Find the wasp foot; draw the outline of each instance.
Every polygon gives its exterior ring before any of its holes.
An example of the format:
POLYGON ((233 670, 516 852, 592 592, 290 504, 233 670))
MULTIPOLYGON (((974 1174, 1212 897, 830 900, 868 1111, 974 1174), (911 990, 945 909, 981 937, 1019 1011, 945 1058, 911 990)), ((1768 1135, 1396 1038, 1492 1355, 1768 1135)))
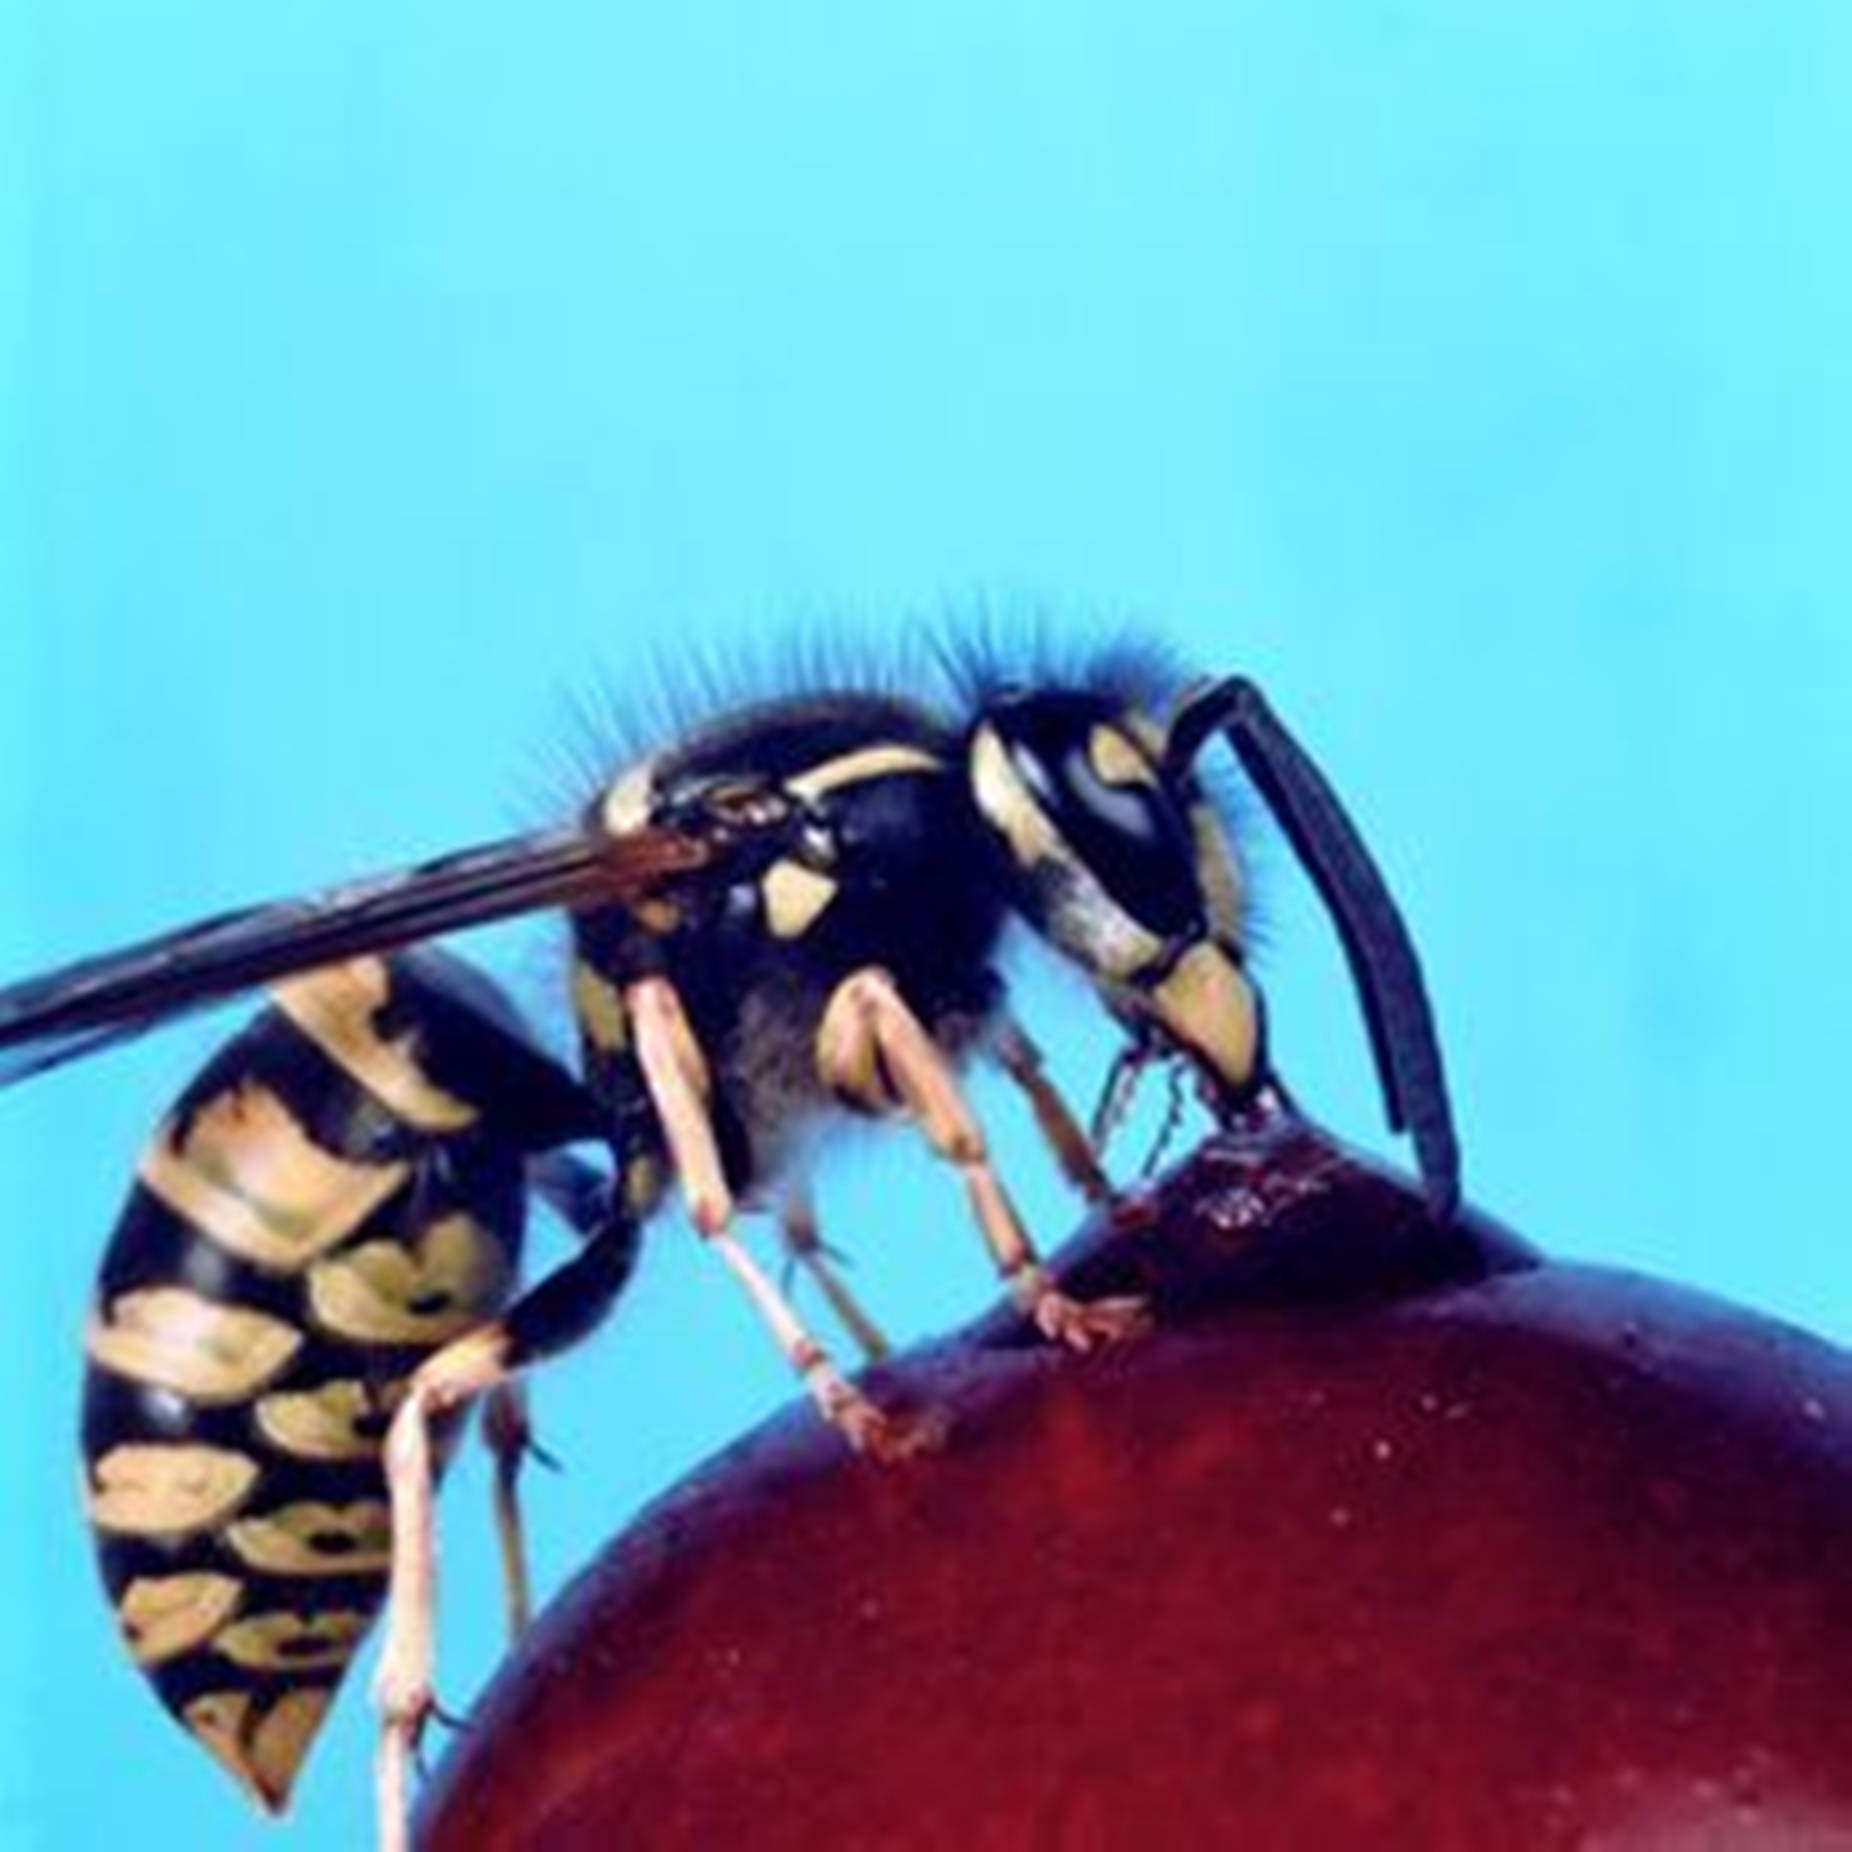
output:
POLYGON ((821 1365, 810 1373, 806 1381, 821 1413, 857 1454, 881 1464, 890 1464, 942 1446, 946 1432, 945 1420, 931 1411, 894 1412, 883 1408, 829 1365, 821 1365))
POLYGON ((1131 1296, 1078 1300, 1049 1285, 1039 1292, 1028 1310, 1033 1321, 1046 1338, 1081 1354, 1139 1335, 1149 1327, 1151 1316, 1148 1300, 1131 1296))
POLYGON ((380 1724, 377 1777, 378 1852, 408 1852, 412 1778, 420 1766, 422 1740, 429 1721, 439 1710, 416 1648, 407 1653, 401 1641, 390 1635, 373 1681, 372 1696, 380 1724))

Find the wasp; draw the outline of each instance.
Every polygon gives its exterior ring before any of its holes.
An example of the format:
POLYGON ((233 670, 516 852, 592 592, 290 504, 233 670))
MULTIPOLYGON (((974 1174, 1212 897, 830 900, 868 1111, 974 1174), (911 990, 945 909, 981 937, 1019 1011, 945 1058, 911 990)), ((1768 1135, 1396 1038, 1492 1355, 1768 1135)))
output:
POLYGON ((1011 678, 977 657, 952 662, 937 693, 862 680, 732 707, 634 753, 568 823, 297 899, 235 912, 0 990, 0 1084, 91 1054, 175 1016, 263 987, 267 1006, 206 1063, 153 1133, 102 1263, 87 1338, 84 1468, 103 1578, 129 1649, 168 1708, 264 1806, 280 1810, 347 1666, 384 1603, 378 1802, 382 1842, 403 1845, 412 1760, 433 1704, 434 1487, 465 1410, 481 1401, 498 1459, 498 1517, 517 1624, 527 1608, 514 1480, 528 1441, 516 1379, 600 1324, 633 1272, 641 1233, 678 1185, 689 1220, 747 1294, 824 1418, 863 1454, 906 1453, 916 1435, 851 1379, 735 1232, 740 1208, 785 1190, 791 1248, 872 1350, 878 1340, 831 1269, 799 1194, 814 1124, 837 1112, 909 1119, 962 1180, 974 1225, 1017 1305, 1050 1341, 1083 1351, 1137 1327, 1136 1301, 1076 1301, 1053 1281, 1013 1203, 962 1081, 973 1060, 993 1060, 1023 1089, 1063 1171, 1089 1197, 1109 1193, 1097 1146, 1051 1082, 997 971, 1006 928, 1017 922, 1082 973, 1125 1034, 1129 1059, 1173 1058, 1228 1120, 1283 1098, 1246 949, 1244 871, 1201 754, 1223 737, 1325 900, 1355 979, 1392 1127, 1409 1132, 1434 1214, 1457 1203, 1459 1158, 1432 1015, 1414 945, 1380 872, 1329 783, 1248 679, 1195 680, 1123 650, 1064 673, 1011 678), (566 915, 577 1069, 553 1057, 493 983, 431 940, 543 908, 566 915), (522 1286, 523 1224, 538 1199, 581 1238, 565 1263, 522 1286))

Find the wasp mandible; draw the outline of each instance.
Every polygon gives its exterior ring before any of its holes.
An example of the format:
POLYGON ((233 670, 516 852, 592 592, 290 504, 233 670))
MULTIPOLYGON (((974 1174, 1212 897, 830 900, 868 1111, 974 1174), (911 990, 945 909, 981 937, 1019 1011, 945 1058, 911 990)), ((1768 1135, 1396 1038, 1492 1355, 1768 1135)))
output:
MULTIPOLYGON (((1381 874, 1331 788, 1249 680, 1189 681, 1136 651, 1061 674, 1011 678, 982 658, 953 664, 940 699, 859 680, 723 711, 638 755, 568 824, 300 899, 230 914, 0 991, 0 1082, 92 1053, 179 1014, 267 985, 270 1003, 185 1089, 149 1144, 102 1266, 88 1338, 85 1469, 104 1578, 129 1647, 168 1707, 264 1805, 280 1809, 340 1680, 384 1598, 390 1616, 379 1676, 381 1839, 402 1845, 412 1758, 432 1706, 433 1488, 462 1410, 487 1396, 514 1617, 526 1610, 514 1481, 526 1440, 515 1379, 601 1322, 633 1270, 640 1232, 677 1184, 699 1234, 746 1291, 821 1413, 861 1452, 904 1452, 909 1433, 846 1375, 734 1232, 740 1202, 799 1183, 805 1129, 830 1111, 906 1117, 962 1178, 980 1237, 1017 1303, 1051 1341, 1086 1350, 1134 1327, 1135 1301, 1075 1301, 1052 1281, 1000 1175, 960 1077, 973 1057, 992 1058, 1024 1089, 1066 1175, 1094 1196, 1107 1188, 1094 1144, 1051 1083, 995 969, 1005 925, 1019 920, 1088 978, 1135 1054, 1182 1059, 1214 1111, 1232 1117, 1278 1093, 1262 1000, 1245 961, 1243 871, 1198 760, 1223 735, 1324 898, 1356 981, 1392 1126, 1409 1131, 1434 1213, 1455 1207, 1459 1161, 1436 1035, 1416 952, 1381 874), (540 908, 566 912, 580 1072, 550 1057, 494 984, 427 940, 540 908), (582 1238, 565 1264, 519 1287, 524 1214, 537 1196, 582 1238)), ((794 1251, 840 1297, 821 1248, 800 1234, 794 1251)))

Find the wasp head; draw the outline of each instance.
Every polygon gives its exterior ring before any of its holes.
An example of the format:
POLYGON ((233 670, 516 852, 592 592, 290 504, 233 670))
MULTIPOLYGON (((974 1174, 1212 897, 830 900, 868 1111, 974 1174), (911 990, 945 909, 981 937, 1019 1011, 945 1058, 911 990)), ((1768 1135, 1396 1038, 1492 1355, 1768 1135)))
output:
POLYGON ((1104 696, 1074 690, 1004 691, 987 700, 970 734, 969 763, 973 797, 986 826, 1001 846, 1013 902, 1040 934, 1089 973, 1110 1008, 1141 1037, 1153 1037, 1190 1055, 1217 1095, 1231 1104, 1250 1096, 1265 1076, 1261 1001, 1243 967, 1240 945, 1241 886, 1236 863, 1219 824, 1190 773, 1165 769, 1163 729, 1147 715, 1126 711, 1104 696))

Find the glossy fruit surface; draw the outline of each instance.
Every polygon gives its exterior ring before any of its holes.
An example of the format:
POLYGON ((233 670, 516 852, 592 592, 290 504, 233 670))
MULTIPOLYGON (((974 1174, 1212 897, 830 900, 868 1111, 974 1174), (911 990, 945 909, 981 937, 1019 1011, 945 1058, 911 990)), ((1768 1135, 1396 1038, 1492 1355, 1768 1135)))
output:
POLYGON ((551 1607, 444 1766, 422 1820, 427 1852, 528 1848, 1242 1848, 1852 1848, 1852 1361, 1794 1329, 1635 1275, 1548 1263, 1486 1222, 1435 1230, 1415 1197, 1297 1123, 1278 1123, 1208 1144, 1117 1230, 1087 1230, 1062 1261, 1077 1290, 1150 1292, 1157 1330, 1103 1358, 1057 1356, 998 1313, 874 1379, 888 1402, 937 1410, 950 1424, 939 1451, 884 1470, 854 1459, 802 1409, 775 1419, 655 1506, 551 1607))

